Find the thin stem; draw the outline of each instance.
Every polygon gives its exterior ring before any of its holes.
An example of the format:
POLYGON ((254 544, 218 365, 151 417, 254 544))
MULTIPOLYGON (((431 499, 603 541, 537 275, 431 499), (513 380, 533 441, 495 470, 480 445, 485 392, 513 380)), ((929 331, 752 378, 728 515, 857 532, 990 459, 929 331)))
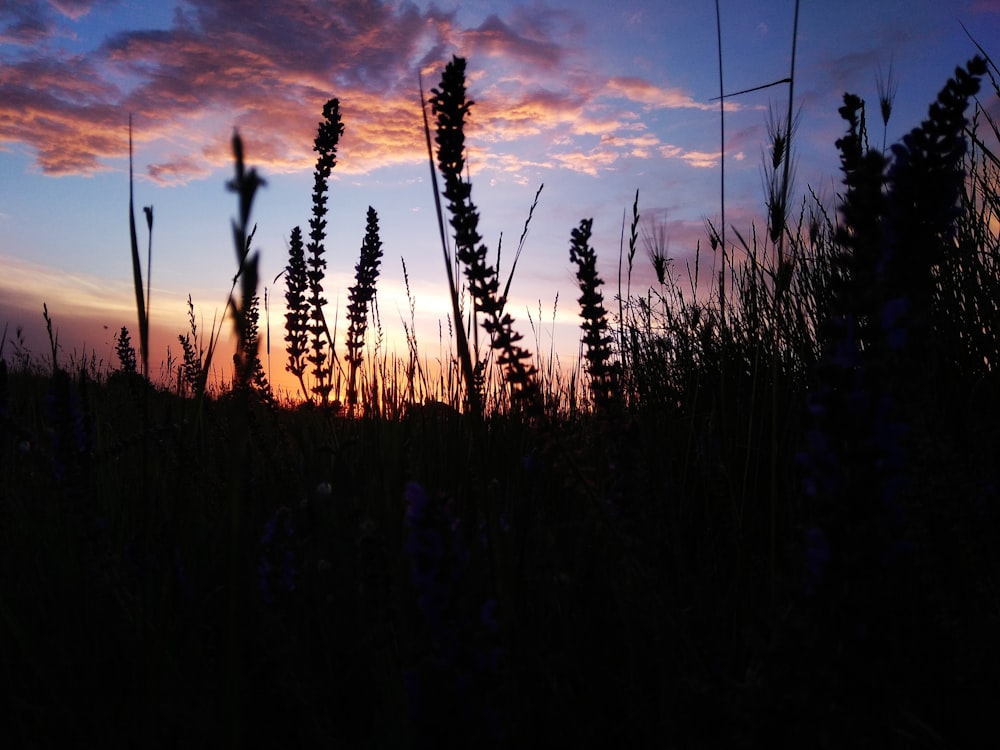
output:
MULTIPOLYGON (((786 122, 785 153, 782 180, 782 206, 787 208, 790 176, 791 150, 791 141, 793 121, 794 95, 794 84, 797 42, 797 32, 800 1, 796 0, 794 16, 790 75, 788 81, 789 86, 788 95, 788 109, 786 122)), ((784 231, 778 244, 778 252, 779 268, 783 260, 784 231)))
POLYGON ((725 163, 724 158, 725 146, 724 110, 725 98, 723 80, 723 65, 721 27, 721 17, 718 0, 715 3, 717 23, 717 38, 720 103, 720 199, 721 229, 720 240, 722 251, 722 261, 719 280, 720 294, 720 324, 725 326, 725 279, 726 257, 726 244, 725 235, 726 231, 725 208, 725 163))

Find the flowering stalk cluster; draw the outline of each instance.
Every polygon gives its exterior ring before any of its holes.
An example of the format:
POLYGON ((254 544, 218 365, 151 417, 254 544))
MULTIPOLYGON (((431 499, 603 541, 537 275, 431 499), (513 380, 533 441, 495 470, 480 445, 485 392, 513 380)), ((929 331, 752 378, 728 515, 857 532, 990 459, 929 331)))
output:
POLYGON ((289 312, 286 316, 286 339, 289 358, 287 369, 298 378, 304 394, 310 393, 305 387, 304 374, 307 363, 313 365, 312 374, 315 379, 310 392, 322 403, 326 403, 333 385, 334 342, 323 312, 327 300, 322 296, 326 265, 324 256, 325 248, 328 180, 336 163, 337 146, 344 130, 339 109, 339 100, 335 98, 326 102, 323 109, 323 121, 318 124, 314 147, 318 155, 314 172, 313 204, 308 245, 303 249, 301 230, 298 226, 291 232, 289 265, 286 269, 286 300, 289 312))
POLYGON ((892 147, 893 163, 886 173, 886 161, 880 152, 864 149, 866 138, 862 100, 848 93, 840 112, 850 127, 846 136, 838 141, 847 190, 842 205, 843 223, 837 234, 843 273, 836 278, 832 308, 820 332, 824 350, 818 386, 811 399, 814 428, 809 435, 807 485, 809 495, 858 504, 870 500, 895 506, 903 460, 903 413, 918 407, 912 387, 922 379, 932 332, 934 270, 954 244, 953 235, 962 184, 961 159, 965 152, 965 110, 985 66, 978 58, 949 82, 930 111, 930 118, 892 147))
MULTIPOLYGON (((837 235, 842 273, 835 277, 831 308, 819 332, 823 350, 816 386, 809 398, 810 427, 802 456, 809 524, 805 530, 805 589, 820 612, 817 619, 864 670, 898 675, 911 667, 904 658, 892 656, 900 649, 899 632, 905 628, 912 638, 924 638, 914 626, 926 604, 917 586, 915 540, 927 537, 915 500, 919 490, 912 481, 918 433, 926 419, 930 362, 934 362, 934 270, 954 248, 953 232, 962 184, 961 158, 965 152, 964 111, 984 69, 981 61, 973 60, 949 82, 930 111, 930 118, 892 148, 893 163, 886 173, 886 160, 880 152, 867 149, 863 102, 849 93, 840 112, 848 124, 848 134, 838 141, 847 190, 842 203, 843 223, 837 235)), ((854 669, 845 657, 832 670, 854 669)), ((874 693, 858 694, 859 706, 872 699, 874 693)))

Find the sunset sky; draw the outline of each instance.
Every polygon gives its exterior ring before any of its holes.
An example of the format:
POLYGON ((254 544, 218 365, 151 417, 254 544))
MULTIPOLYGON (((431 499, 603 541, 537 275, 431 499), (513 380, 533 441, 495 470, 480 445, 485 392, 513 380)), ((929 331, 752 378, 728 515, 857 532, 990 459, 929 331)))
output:
MULTIPOLYGON (((48 303, 66 358, 75 348, 113 361, 113 333, 125 324, 137 339, 128 234, 128 118, 133 118, 140 246, 147 246, 141 206, 154 206, 152 281, 153 371, 186 328, 186 299, 190 293, 205 329, 223 308, 235 268, 230 226, 237 202, 223 187, 232 170, 230 140, 235 126, 244 139, 247 159, 269 182, 254 206, 262 280, 270 287, 273 377, 283 371, 283 281, 271 284, 286 264, 289 230, 309 222, 315 132, 325 100, 339 97, 345 128, 331 184, 326 295, 341 323, 370 204, 379 213, 384 255, 379 291, 382 324, 390 346, 403 353, 401 317, 409 318, 400 259, 407 261, 425 354, 436 357, 438 325, 448 308, 417 90, 418 72, 428 88, 437 84, 443 64, 454 54, 467 57, 473 108, 468 138, 474 201, 481 211, 481 232, 494 253, 502 232, 504 276, 536 189, 545 184, 511 291, 510 309, 531 350, 535 348, 526 310, 543 312, 542 346, 548 350, 553 301, 559 295, 556 347, 568 359, 576 354, 578 294, 568 256, 569 234, 582 218, 592 217, 608 302, 615 293, 622 218, 638 189, 642 221, 665 230, 671 256, 683 264, 719 213, 719 82, 715 3, 710 0, 380 2, 376 0, 0 0, 0 328, 21 326, 34 353, 47 352, 41 304, 48 303)), ((887 136, 890 143, 917 124, 953 70, 977 52, 959 22, 995 57, 1000 57, 1000 0, 806 0, 801 3, 795 92, 798 122, 796 193, 810 185, 828 201, 840 188, 835 140, 845 129, 837 113, 845 90, 871 101, 871 133, 881 139, 876 80, 892 71, 899 89, 887 136)), ((724 79, 728 93, 766 84, 789 76, 794 0, 721 0, 724 79)), ((745 233, 765 216, 761 175, 769 108, 784 113, 788 88, 782 85, 731 99, 725 121, 727 222, 745 233)), ((632 288, 645 289, 654 277, 641 249, 632 288)))

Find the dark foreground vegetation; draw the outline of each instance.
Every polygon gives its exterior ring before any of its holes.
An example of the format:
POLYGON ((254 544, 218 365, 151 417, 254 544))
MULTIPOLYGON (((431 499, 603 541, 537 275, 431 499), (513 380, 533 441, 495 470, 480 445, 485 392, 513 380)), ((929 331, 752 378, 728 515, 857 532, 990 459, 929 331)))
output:
MULTIPOLYGON (((439 380, 424 371, 413 335, 409 361, 389 363, 368 332, 381 253, 376 212, 369 209, 344 355, 336 356, 322 297, 326 186, 342 130, 336 99, 328 103, 316 138, 317 168, 309 236, 292 230, 287 278, 286 367, 300 380, 301 406, 275 400, 260 366, 251 208, 259 177, 246 167, 236 138, 236 274, 229 312, 239 334, 232 381, 220 394, 206 387, 217 334, 187 333, 168 384, 148 380, 148 298, 132 223, 140 355, 123 329, 113 373, 79 361, 60 367, 56 340, 45 368, 6 334, 0 367, 0 698, 5 746, 135 746, 430 747, 972 747, 995 734, 994 708, 1000 671, 1000 484, 998 162, 978 133, 997 129, 975 99, 985 76, 996 89, 995 68, 977 57, 948 82, 924 122, 887 153, 871 148, 861 100, 844 99, 843 190, 833 216, 814 200, 788 204, 791 128, 773 127, 767 226, 728 241, 711 226, 706 239, 716 258, 711 294, 699 289, 695 264, 681 277, 653 231, 645 244, 660 283, 639 295, 626 288, 607 311, 587 219, 568 238, 580 285, 585 370, 562 378, 524 348, 505 307, 506 286, 482 244, 464 164, 465 61, 454 59, 428 100, 450 231, 442 224, 442 246, 456 322, 454 356, 439 380)), ((637 199, 623 265, 629 278, 642 237, 637 199)), ((891 115, 891 92, 883 91, 882 118, 891 115)))

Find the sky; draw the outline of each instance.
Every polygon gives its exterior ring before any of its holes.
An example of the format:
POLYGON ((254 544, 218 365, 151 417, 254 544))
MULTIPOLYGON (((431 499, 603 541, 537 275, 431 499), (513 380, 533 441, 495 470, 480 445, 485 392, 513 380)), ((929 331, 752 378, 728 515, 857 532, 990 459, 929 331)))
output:
MULTIPOLYGON (((720 158, 719 59, 716 4, 708 0, 537 0, 533 2, 328 0, 0 0, 0 329, 7 325, 8 348, 18 326, 34 354, 47 353, 43 302, 58 332, 62 358, 85 353, 115 364, 113 334, 126 324, 137 340, 128 226, 128 122, 133 123, 136 212, 143 258, 149 240, 141 207, 153 206, 150 370, 155 372, 187 327, 187 299, 190 294, 203 332, 222 314, 236 267, 230 224, 238 205, 224 185, 232 176, 231 134, 240 132, 248 161, 268 182, 253 206, 262 288, 269 296, 272 381, 290 386, 283 370, 284 270, 291 228, 308 232, 314 163, 313 141, 325 101, 338 97, 345 127, 330 185, 327 248, 327 316, 341 328, 370 204, 378 212, 384 254, 377 295, 386 348, 405 354, 403 321, 410 319, 401 263, 406 261, 422 354, 436 358, 442 329, 447 343, 447 290, 421 118, 418 76, 429 90, 453 54, 466 57, 472 107, 467 139, 473 200, 480 212, 480 230, 504 279, 535 193, 544 184, 512 285, 508 308, 529 349, 554 350, 568 363, 579 351, 578 292, 568 254, 570 232, 584 218, 594 218, 594 239, 608 307, 615 310, 622 225, 638 190, 643 231, 663 238, 678 270, 692 258, 699 239, 707 249, 706 221, 719 225, 721 167, 724 158, 726 222, 745 235, 766 222, 762 177, 768 122, 788 109, 785 84, 727 99, 724 149, 720 158)), ((961 24, 995 57, 1000 49, 1000 0, 840 0, 836 3, 803 1, 799 13, 794 90, 796 202, 810 188, 830 203, 840 188, 835 140, 845 131, 837 110, 846 91, 870 101, 872 136, 883 135, 877 113, 878 79, 896 85, 895 107, 885 135, 890 144, 918 124, 952 71, 977 52, 961 24)), ((723 90, 736 93, 790 76, 795 0, 720 0, 723 90)), ((655 275, 641 246, 632 275, 632 291, 645 291, 655 275)), ((983 101, 997 114, 996 96, 983 101)))

